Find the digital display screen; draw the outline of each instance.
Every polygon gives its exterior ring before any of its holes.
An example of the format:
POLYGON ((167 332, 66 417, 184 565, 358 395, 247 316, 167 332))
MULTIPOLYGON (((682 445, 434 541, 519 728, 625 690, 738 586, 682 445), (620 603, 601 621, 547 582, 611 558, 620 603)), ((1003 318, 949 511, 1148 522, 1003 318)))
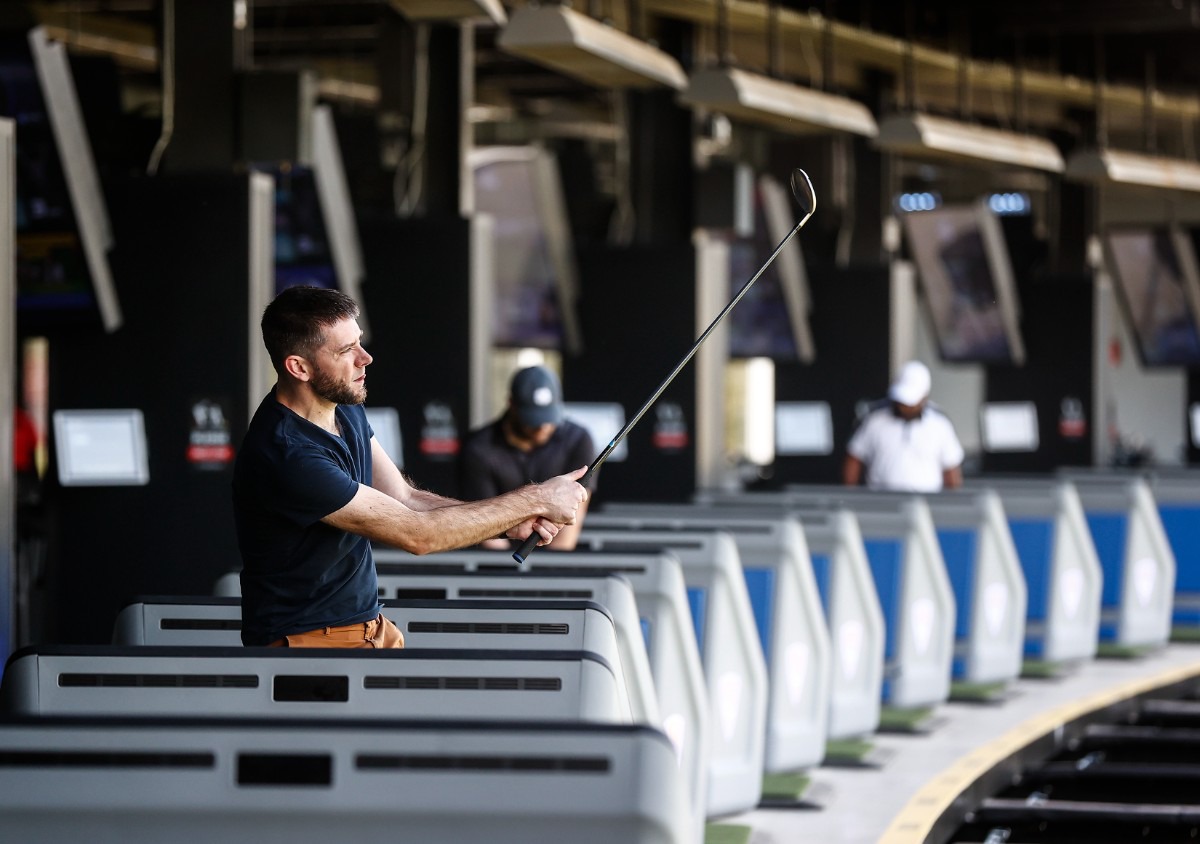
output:
POLYGON ((275 179, 275 281, 276 293, 293 286, 314 286, 326 288, 338 288, 338 281, 312 168, 297 166, 285 166, 269 170, 275 179))

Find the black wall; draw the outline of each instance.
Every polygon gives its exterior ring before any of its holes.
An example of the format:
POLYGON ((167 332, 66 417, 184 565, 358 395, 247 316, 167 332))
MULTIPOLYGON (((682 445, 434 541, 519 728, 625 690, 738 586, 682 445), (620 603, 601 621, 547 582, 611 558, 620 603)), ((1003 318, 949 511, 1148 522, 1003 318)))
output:
POLYGON ((812 306, 810 319, 816 353, 814 363, 776 362, 776 401, 825 401, 830 403, 834 429, 834 447, 831 455, 778 457, 761 484, 766 487, 781 487, 790 483, 839 483, 846 444, 856 425, 856 407, 860 401, 874 401, 885 396, 890 377, 888 354, 890 330, 890 270, 885 266, 864 265, 842 269, 831 264, 809 265, 812 306))
MULTIPOLYGON (((695 342, 695 252, 689 242, 620 248, 599 245, 579 248, 581 326, 584 348, 581 355, 564 359, 564 394, 568 401, 617 401, 624 407, 627 420, 631 420, 695 342)), ((695 369, 690 362, 629 434, 627 461, 605 463, 598 478, 597 500, 689 501, 695 486, 695 369), (673 404, 682 411, 687 441, 682 447, 665 447, 662 435, 671 433, 659 414, 673 404)), ((596 443, 598 451, 608 443, 596 443)))
POLYGON ((188 460, 195 402, 206 399, 221 405, 235 449, 248 423, 248 190, 248 177, 216 174, 135 179, 112 185, 109 196, 116 244, 111 263, 126 323, 116 334, 76 330, 50 339, 50 409, 139 408, 144 412, 149 452, 150 484, 137 487, 59 487, 52 430, 46 495, 51 540, 48 563, 48 627, 44 641, 94 643, 110 641, 115 616, 123 606, 141 594, 210 594, 217 577, 240 566, 233 523, 230 487, 232 464, 200 466, 188 460))

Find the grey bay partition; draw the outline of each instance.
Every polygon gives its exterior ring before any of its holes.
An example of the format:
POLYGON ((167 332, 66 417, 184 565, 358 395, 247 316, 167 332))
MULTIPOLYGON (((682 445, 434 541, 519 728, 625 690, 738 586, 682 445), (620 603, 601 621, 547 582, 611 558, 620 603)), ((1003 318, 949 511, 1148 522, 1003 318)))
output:
MULTIPOLYGON (((928 507, 919 497, 909 496, 893 511, 856 513, 885 621, 885 656, 884 701, 897 708, 912 709, 944 702, 949 696, 955 613, 954 600, 928 507)), ((695 518, 719 519, 729 517, 734 509, 749 513, 752 508, 735 508, 717 503, 695 505, 607 505, 603 511, 657 513, 691 510, 695 518)), ((770 504, 765 510, 778 513, 780 507, 770 504)))
MULTIPOLYGON (((856 519, 847 515, 814 539, 806 520, 800 522, 829 633, 833 658, 830 682, 830 707, 827 731, 829 738, 857 737, 874 731, 879 726, 885 633, 884 620, 856 519)), ((624 503, 615 502, 588 516, 590 526, 606 515, 652 517, 662 520, 681 519, 694 523, 727 524, 742 521, 752 524, 791 522, 793 516, 783 517, 777 506, 758 512, 748 509, 697 505, 624 503)))
POLYGON ((688 601, 708 694, 709 728, 708 813, 723 815, 753 810, 762 798, 763 757, 766 752, 767 720, 767 671, 737 549, 730 534, 724 532, 641 534, 622 532, 595 533, 583 531, 579 544, 593 551, 666 550, 679 559, 688 592, 688 601))
POLYGON ((575 844, 692 844, 685 787, 672 745, 660 731, 644 725, 386 720, 283 721, 279 720, 41 718, 0 721, 0 840, 24 844, 159 844, 170 841, 211 844, 245 841, 327 844, 331 841, 418 841, 426 844, 564 842, 575 844))
POLYGON ((680 560, 670 552, 624 553, 550 552, 543 550, 531 555, 520 572, 508 552, 472 550, 439 553, 415 557, 405 552, 376 547, 375 554, 382 584, 389 583, 393 566, 401 566, 412 574, 416 568, 431 576, 446 575, 445 583, 457 582, 460 576, 479 576, 490 586, 496 577, 509 576, 517 582, 546 576, 623 577, 632 585, 662 717, 662 728, 677 747, 680 763, 689 778, 688 792, 698 837, 703 837, 704 820, 712 810, 707 805, 710 758, 709 746, 710 716, 703 669, 692 623, 680 560))
MULTIPOLYGON (((632 586, 629 580, 619 575, 586 576, 566 574, 533 576, 514 571, 500 572, 487 576, 472 572, 430 572, 419 564, 395 563, 377 563, 380 596, 386 606, 389 600, 473 600, 594 601, 606 609, 614 621, 621 666, 629 693, 633 721, 662 727, 662 719, 632 586)), ((169 606, 157 604, 140 609, 128 620, 123 612, 117 624, 128 623, 132 629, 114 642, 130 644, 190 644, 183 637, 191 632, 179 626, 196 626, 205 622, 199 620, 193 625, 172 624, 173 630, 163 629, 161 613, 169 612, 169 606), (159 641, 136 641, 137 629, 156 623, 155 636, 159 641)), ((240 582, 237 572, 224 575, 216 585, 217 601, 229 601, 240 606, 240 582)), ((206 623, 210 627, 222 627, 230 644, 240 643, 240 619, 232 621, 222 615, 206 623)), ((186 597, 166 600, 190 602, 186 597)), ((215 615, 219 610, 210 609, 203 611, 215 615)))
POLYGON ((1124 647, 1163 646, 1169 640, 1176 578, 1176 560, 1149 483, 1140 475, 1099 472, 1072 472, 1065 475, 1075 486, 1093 539, 1103 575, 1099 640, 1124 647))
POLYGON ((16 714, 152 715, 376 718, 399 714, 415 717, 577 720, 611 723, 630 722, 627 698, 622 700, 615 667, 594 653, 565 651, 391 650, 139 647, 50 645, 20 649, 9 658, 0 689, 2 710, 16 714))
MULTIPOLYGON (((999 495, 990 490, 952 491, 923 495, 935 525, 938 542, 955 599, 954 654, 951 678, 970 683, 1008 682, 1017 678, 1022 669, 1027 598, 1024 576, 999 495)), ((913 494, 869 490, 861 487, 793 485, 780 492, 761 492, 714 494, 712 500, 735 506, 816 504, 843 505, 856 511, 895 510, 913 494)))
MULTIPOLYGON (((467 649, 587 651, 599 655, 614 668, 621 692, 629 702, 629 682, 621 661, 613 618, 603 606, 590 601, 434 600, 386 600, 383 612, 404 633, 406 649, 454 648, 467 649)), ((149 645, 216 646, 237 647, 240 643, 240 602, 230 598, 150 599, 129 605, 119 614, 114 630, 114 644, 128 646, 149 645)), ((636 720, 630 707, 629 720, 636 720)))
POLYGON ((1152 493, 1158 506, 1159 515, 1176 561, 1176 573, 1172 620, 1173 634, 1181 638, 1196 639, 1200 630, 1200 469, 1192 468, 1168 472, 1160 469, 1151 476, 1152 493))
POLYGON ((1102 571, 1075 484, 1063 479, 1035 479, 987 478, 972 482, 968 488, 991 488, 1000 495, 1025 578, 1028 592, 1025 649, 1026 658, 1053 664, 1069 664, 1092 658, 1097 652, 1101 601, 1102 571))
POLYGON ((824 757, 827 733, 831 652, 829 636, 800 524, 790 519, 726 522, 648 519, 592 513, 579 541, 589 547, 613 549, 647 543, 669 547, 684 563, 685 580, 693 570, 703 573, 722 555, 729 559, 714 570, 743 575, 752 621, 758 636, 760 655, 751 654, 751 661, 765 660, 766 736, 763 768, 769 773, 794 771, 819 765, 824 757))

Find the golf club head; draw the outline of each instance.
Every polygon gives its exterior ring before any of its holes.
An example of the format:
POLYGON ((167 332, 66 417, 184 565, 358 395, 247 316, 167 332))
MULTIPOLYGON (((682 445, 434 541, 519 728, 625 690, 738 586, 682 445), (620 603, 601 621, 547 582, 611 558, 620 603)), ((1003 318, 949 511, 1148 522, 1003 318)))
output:
POLYGON ((791 187, 794 197, 806 216, 810 215, 815 211, 817 203, 815 191, 808 175, 801 168, 794 168, 791 177, 791 187))

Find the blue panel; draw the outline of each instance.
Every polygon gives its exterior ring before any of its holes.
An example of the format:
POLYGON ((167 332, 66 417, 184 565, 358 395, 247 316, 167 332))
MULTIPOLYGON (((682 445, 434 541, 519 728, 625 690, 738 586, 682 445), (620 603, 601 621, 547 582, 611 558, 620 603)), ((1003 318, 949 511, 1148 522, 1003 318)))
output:
POLYGON ((1112 608, 1119 607, 1122 595, 1124 562, 1128 524, 1127 513, 1094 512, 1085 515, 1103 571, 1102 606, 1112 608))
POLYGON ((903 565, 904 557, 902 543, 897 539, 872 539, 863 541, 875 583, 884 618, 886 631, 885 648, 885 660, 893 659, 896 648, 897 628, 901 614, 901 603, 903 592, 903 565))
POLYGON ((1009 519, 1010 530, 1027 585, 1027 619, 1038 621, 1045 620, 1049 609, 1049 596, 1051 585, 1051 571, 1054 525, 1051 519, 1022 519, 1009 519))
POLYGON ((811 554, 812 567, 821 603, 827 614, 829 610, 829 594, 832 571, 831 561, 829 555, 819 554, 811 554))
POLYGON ((978 563, 978 531, 970 528, 937 530, 937 535, 957 606, 955 634, 956 640, 966 640, 970 635, 972 619, 970 610, 974 607, 975 574, 978 563))
POLYGON ((773 621, 772 617, 776 574, 775 570, 768 568, 744 569, 745 579, 764 655, 769 663, 770 657, 770 640, 773 621))
POLYGON ((641 631, 643 636, 644 642, 648 652, 652 652, 652 643, 651 638, 652 624, 649 618, 641 617, 640 622, 641 631))
POLYGON ((688 587, 687 591, 688 601, 692 616, 698 645, 700 653, 704 655, 704 634, 706 619, 707 589, 688 587))
POLYGON ((1159 513, 1177 563, 1176 579, 1175 592, 1193 592, 1200 591, 1200 504, 1164 504, 1159 506, 1159 513))

